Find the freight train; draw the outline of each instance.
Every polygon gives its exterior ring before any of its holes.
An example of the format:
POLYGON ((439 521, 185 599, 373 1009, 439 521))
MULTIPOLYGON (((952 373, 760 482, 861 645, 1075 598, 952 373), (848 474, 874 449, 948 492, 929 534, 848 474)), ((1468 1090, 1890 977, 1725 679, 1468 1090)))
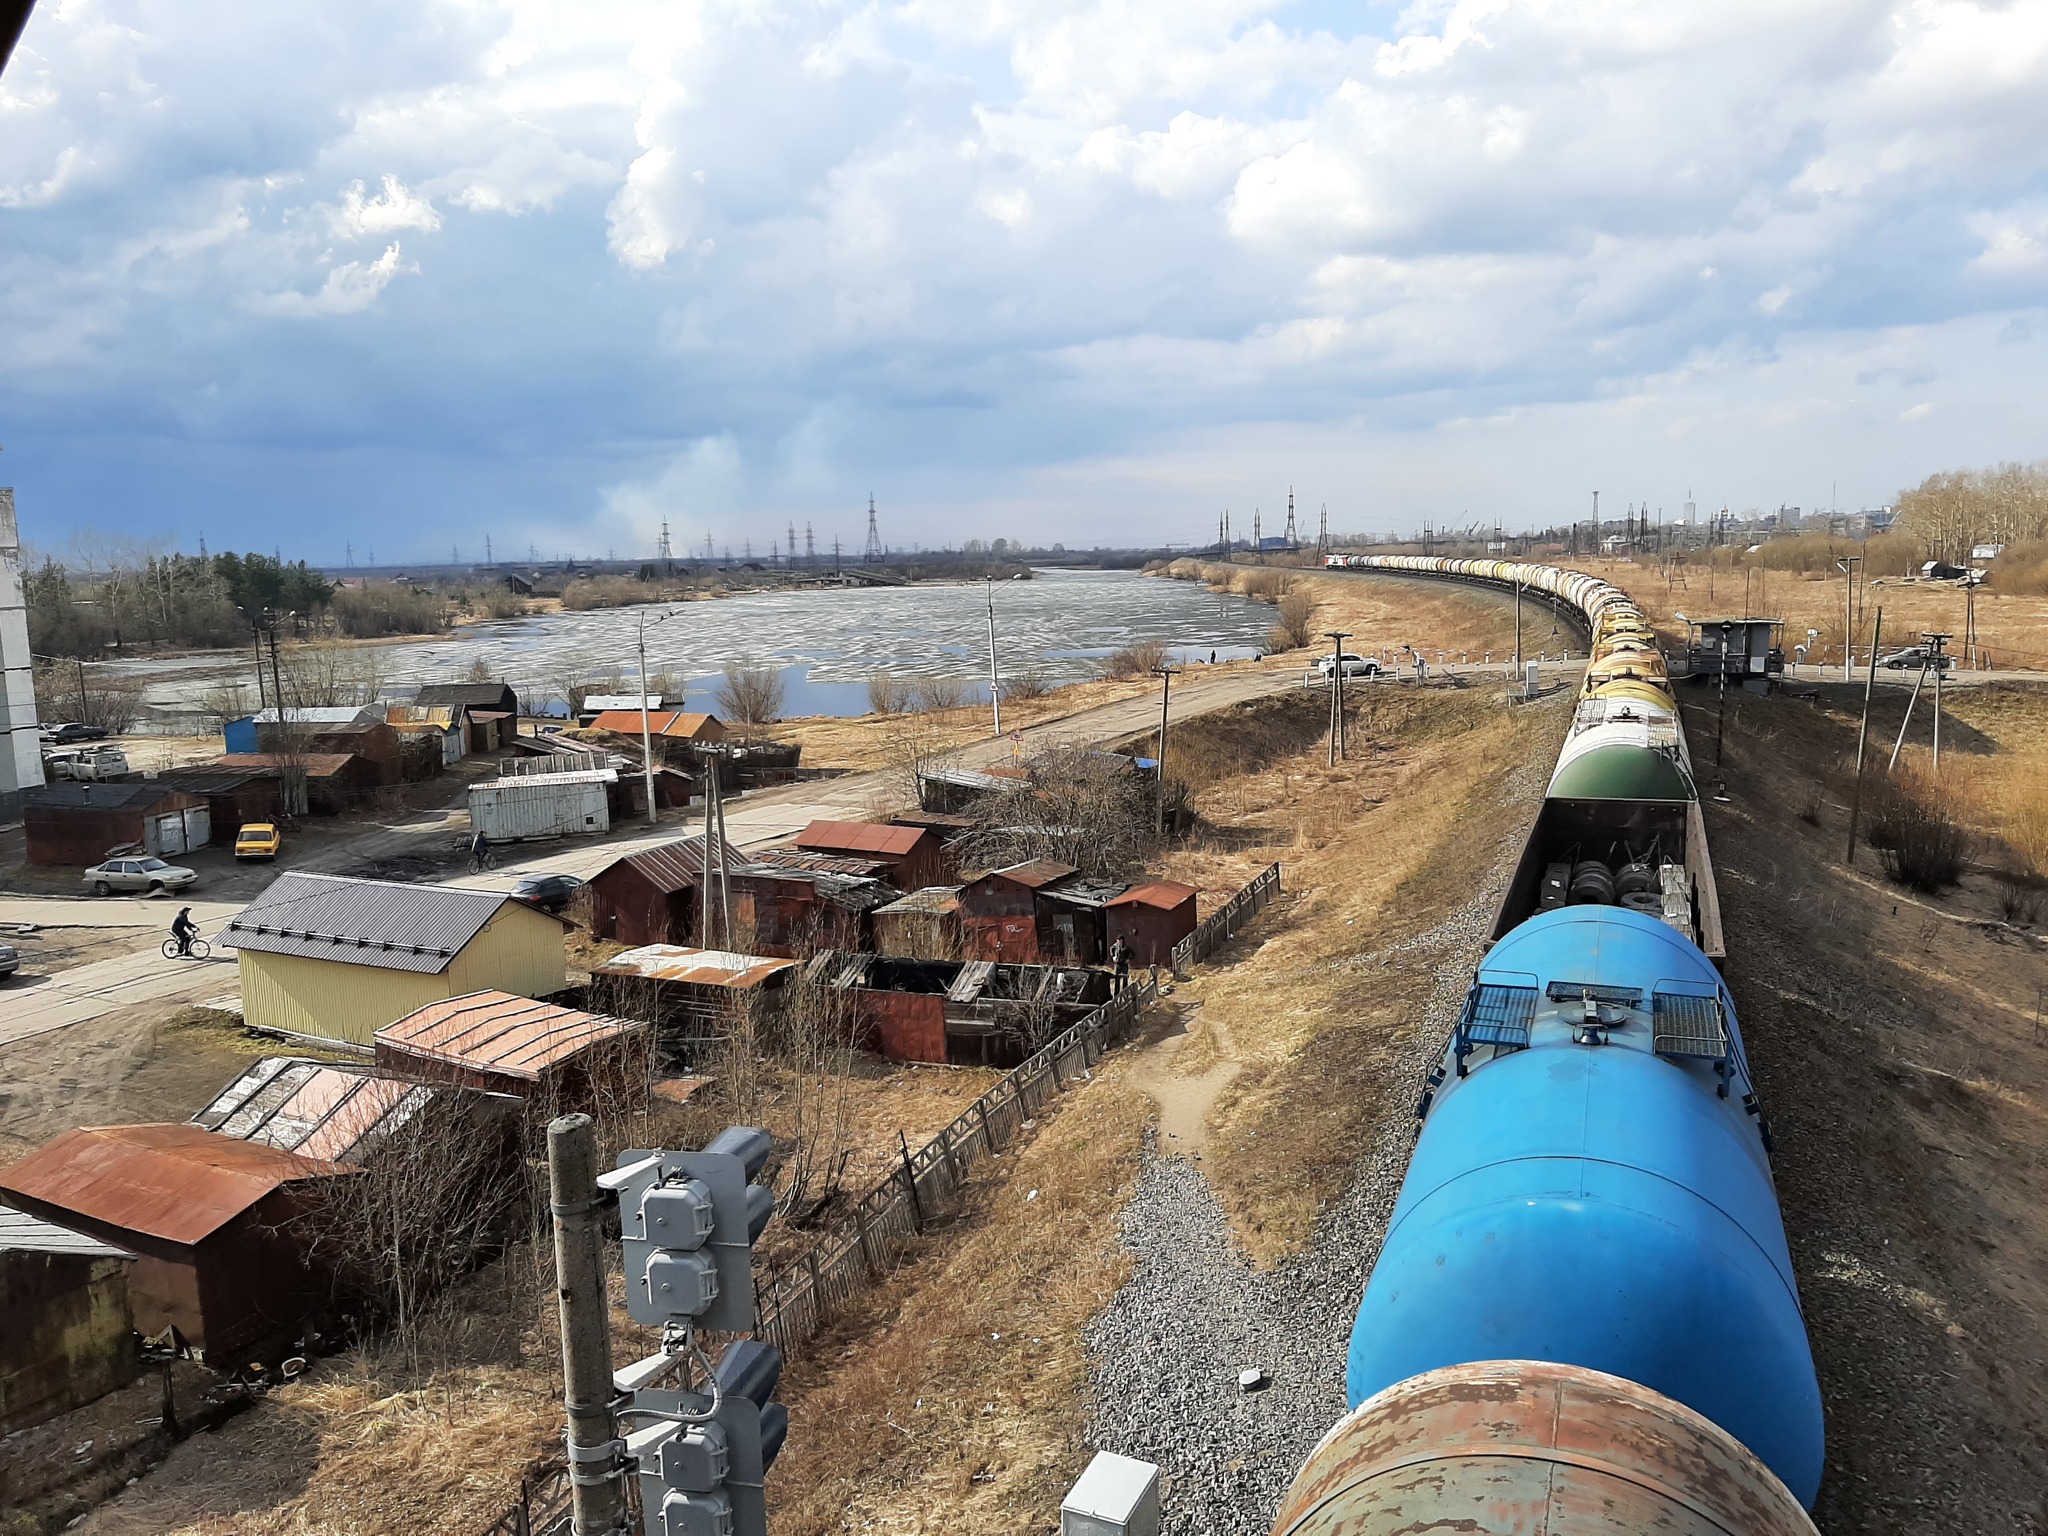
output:
POLYGON ((1300 1470, 1274 1529, 1289 1536, 1358 1536, 1425 1529, 1571 1536, 1646 1531, 1772 1536, 1808 1533, 1824 1460, 1821 1400, 1769 1164, 1770 1139, 1729 992, 1717 968, 1724 942, 1694 775, 1666 668, 1644 613, 1623 591, 1584 572, 1495 560, 1330 556, 1331 565, 1466 581, 1542 594, 1587 630, 1590 657, 1566 741, 1458 1019, 1421 1096, 1417 1145, 1350 1335, 1346 1415, 1300 1470))

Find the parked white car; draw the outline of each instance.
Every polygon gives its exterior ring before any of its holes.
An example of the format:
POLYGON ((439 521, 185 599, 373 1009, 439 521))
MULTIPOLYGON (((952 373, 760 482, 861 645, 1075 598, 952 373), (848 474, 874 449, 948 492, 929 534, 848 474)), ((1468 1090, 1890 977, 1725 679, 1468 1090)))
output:
MULTIPOLYGON (((1344 677, 1375 677, 1381 674, 1383 667, 1379 660, 1354 653, 1341 653, 1344 677)), ((1316 670, 1324 678, 1328 678, 1333 674, 1335 659, 1325 655, 1316 662, 1316 670)))
POLYGON ((117 747, 102 747, 94 746, 51 753, 46 759, 48 776, 52 781, 63 780, 103 782, 122 778, 130 772, 130 764, 123 750, 117 747))
POLYGON ((95 894, 103 896, 119 891, 143 891, 153 895, 187 888, 196 881, 196 873, 189 868, 172 865, 152 856, 128 856, 110 859, 84 872, 83 881, 95 894))

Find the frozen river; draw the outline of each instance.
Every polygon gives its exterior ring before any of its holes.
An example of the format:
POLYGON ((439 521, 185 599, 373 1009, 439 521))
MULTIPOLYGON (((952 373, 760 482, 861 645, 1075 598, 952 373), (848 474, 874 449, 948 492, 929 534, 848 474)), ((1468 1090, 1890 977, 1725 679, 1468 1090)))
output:
MULTIPOLYGON (((443 638, 375 648, 379 681, 392 697, 422 683, 462 679, 477 661, 532 700, 561 700, 570 685, 616 680, 626 692, 636 692, 636 636, 644 619, 649 670, 685 676, 691 708, 706 704, 723 668, 734 663, 777 667, 786 679, 785 714, 858 714, 867 710, 866 678, 875 673, 986 682, 988 663, 988 593, 978 584, 767 592, 689 603, 668 612, 654 607, 567 612, 464 627, 443 638)), ((1273 620, 1272 606, 1189 583, 1116 572, 1058 570, 994 586, 998 651, 1004 676, 1032 671, 1055 683, 1092 676, 1095 660, 1135 640, 1163 640, 1184 660, 1243 657, 1262 647, 1273 620)), ((140 664, 153 703, 168 705, 221 679, 223 659, 217 654, 191 664, 140 664)))

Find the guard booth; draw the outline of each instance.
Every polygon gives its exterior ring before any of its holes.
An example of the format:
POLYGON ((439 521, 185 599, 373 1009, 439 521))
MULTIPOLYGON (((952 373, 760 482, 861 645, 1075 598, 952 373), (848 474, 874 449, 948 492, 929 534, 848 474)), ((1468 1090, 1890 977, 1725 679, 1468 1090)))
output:
POLYGON ((1725 676, 1730 684, 1739 684, 1757 693, 1767 692, 1773 679, 1784 672, 1785 661, 1782 643, 1783 619, 1731 618, 1686 619, 1689 629, 1687 652, 1687 675, 1696 680, 1725 676))

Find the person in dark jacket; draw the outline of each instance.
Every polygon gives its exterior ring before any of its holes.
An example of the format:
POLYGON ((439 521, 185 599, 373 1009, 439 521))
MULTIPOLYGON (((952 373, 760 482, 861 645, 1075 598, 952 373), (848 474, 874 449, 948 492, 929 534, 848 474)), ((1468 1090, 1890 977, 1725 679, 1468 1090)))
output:
POLYGON ((1116 990, 1121 991, 1127 986, 1129 978, 1131 953, 1123 938, 1119 936, 1112 944, 1109 957, 1114 970, 1116 990))
POLYGON ((192 940, 198 932, 197 926, 191 919, 191 908, 187 906, 180 909, 171 925, 171 934, 181 955, 189 954, 192 940))

